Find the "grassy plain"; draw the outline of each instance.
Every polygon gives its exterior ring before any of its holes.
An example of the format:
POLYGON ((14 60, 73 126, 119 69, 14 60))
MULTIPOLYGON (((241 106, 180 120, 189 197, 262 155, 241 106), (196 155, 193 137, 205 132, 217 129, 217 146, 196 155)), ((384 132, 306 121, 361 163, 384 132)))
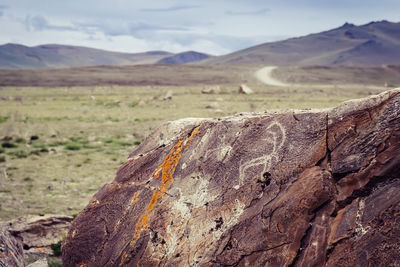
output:
MULTIPOLYGON (((86 205, 91 197, 103 184, 112 180, 119 166, 125 161, 127 156, 151 131, 164 122, 186 117, 218 117, 231 115, 241 112, 262 112, 266 110, 314 108, 332 107, 345 100, 362 97, 380 92, 387 89, 379 85, 329 83, 293 85, 287 88, 272 87, 261 84, 251 76, 256 67, 221 71, 186 69, 177 72, 176 66, 170 69, 151 74, 143 72, 143 82, 137 85, 134 81, 127 85, 111 85, 113 80, 118 78, 118 71, 106 81, 83 86, 65 86, 62 76, 52 80, 53 85, 29 87, 2 86, 0 92, 0 220, 6 220, 27 214, 49 213, 58 214, 76 214, 86 205), (237 93, 238 85, 244 81, 256 92, 251 95, 241 95, 237 93), (200 94, 203 88, 212 84, 221 86, 220 94, 200 94), (164 95, 171 89, 173 93, 172 100, 163 100, 164 95), (171 73, 175 73, 177 78, 174 85, 171 73)), ((83 71, 78 77, 86 82, 90 82, 83 71)), ((0 74, 0 84, 4 84, 5 78, 0 74)), ((140 74, 133 74, 131 78, 140 79, 140 74)), ((17 75, 15 81, 27 79, 23 74, 19 80, 17 75)))

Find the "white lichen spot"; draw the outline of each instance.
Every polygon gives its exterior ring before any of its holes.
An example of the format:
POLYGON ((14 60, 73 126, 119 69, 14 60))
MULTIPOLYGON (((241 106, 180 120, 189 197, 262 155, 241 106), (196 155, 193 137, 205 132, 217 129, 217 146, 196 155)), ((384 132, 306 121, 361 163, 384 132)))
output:
POLYGON ((232 149, 233 148, 229 145, 227 146, 225 146, 220 149, 220 153, 218 155, 218 159, 219 161, 224 159, 230 152, 232 149))
POLYGON ((370 227, 371 226, 365 227, 363 226, 361 222, 361 218, 363 211, 365 207, 365 204, 364 200, 360 200, 359 203, 359 208, 357 212, 356 219, 356 230, 355 228, 356 233, 362 236, 363 235, 369 231, 370 227))

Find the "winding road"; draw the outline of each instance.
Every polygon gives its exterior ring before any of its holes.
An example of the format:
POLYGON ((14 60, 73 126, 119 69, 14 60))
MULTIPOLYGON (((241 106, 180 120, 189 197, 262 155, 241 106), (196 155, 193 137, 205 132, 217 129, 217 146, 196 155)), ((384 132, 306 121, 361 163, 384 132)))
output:
POLYGON ((264 67, 255 72, 255 77, 261 82, 268 85, 277 86, 289 86, 289 84, 282 82, 272 77, 272 72, 278 67, 276 66, 268 66, 264 67))

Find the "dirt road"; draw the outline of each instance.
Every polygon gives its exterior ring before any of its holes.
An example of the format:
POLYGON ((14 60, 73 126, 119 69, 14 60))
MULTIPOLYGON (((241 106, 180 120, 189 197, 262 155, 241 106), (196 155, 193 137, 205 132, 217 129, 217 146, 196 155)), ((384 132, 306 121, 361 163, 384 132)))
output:
POLYGON ((275 86, 289 86, 289 84, 284 83, 272 77, 272 71, 278 67, 275 66, 268 66, 264 67, 255 72, 255 77, 260 81, 265 84, 275 86))

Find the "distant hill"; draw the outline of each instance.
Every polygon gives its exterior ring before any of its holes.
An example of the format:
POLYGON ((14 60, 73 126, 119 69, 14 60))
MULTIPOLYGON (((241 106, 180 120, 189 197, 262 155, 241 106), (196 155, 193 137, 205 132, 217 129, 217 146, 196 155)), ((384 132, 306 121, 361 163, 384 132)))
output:
POLYGON ((340 27, 335 29, 305 36, 271 43, 266 43, 239 51, 226 55, 205 60, 201 64, 252 64, 275 65, 281 66, 288 65, 355 65, 372 66, 384 64, 400 64, 400 23, 393 23, 386 21, 372 22, 361 26, 357 26, 347 23, 340 27))
MULTIPOLYGON (((163 51, 153 51, 142 53, 127 53, 113 52, 97 49, 85 47, 61 45, 43 45, 32 47, 16 44, 8 44, 0 46, 0 69, 37 69, 62 68, 102 65, 125 65, 154 64, 164 58, 169 58, 175 54, 163 51)), ((176 54, 175 62, 179 61, 183 63, 192 62, 200 59, 203 54, 195 52, 176 54)))
POLYGON ((211 57, 210 55, 193 51, 186 51, 188 52, 184 52, 173 55, 162 59, 157 62, 159 64, 183 64, 200 61, 211 57))

